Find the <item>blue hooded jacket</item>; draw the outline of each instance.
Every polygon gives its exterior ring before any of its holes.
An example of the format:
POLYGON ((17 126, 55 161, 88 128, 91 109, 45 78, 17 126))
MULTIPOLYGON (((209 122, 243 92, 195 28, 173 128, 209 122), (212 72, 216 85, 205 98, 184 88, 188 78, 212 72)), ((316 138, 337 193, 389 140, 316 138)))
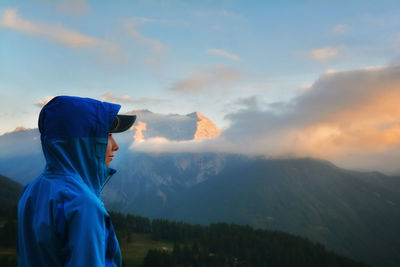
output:
POLYGON ((39 128, 41 135, 42 148, 47 164, 42 174, 25 187, 18 204, 18 266, 25 267, 31 266, 50 267, 66 266, 79 267, 121 266, 121 253, 110 218, 104 207, 100 197, 101 190, 108 180, 116 171, 106 166, 105 159, 109 132, 112 124, 121 106, 86 98, 59 96, 52 99, 48 104, 43 107, 39 116, 39 128))

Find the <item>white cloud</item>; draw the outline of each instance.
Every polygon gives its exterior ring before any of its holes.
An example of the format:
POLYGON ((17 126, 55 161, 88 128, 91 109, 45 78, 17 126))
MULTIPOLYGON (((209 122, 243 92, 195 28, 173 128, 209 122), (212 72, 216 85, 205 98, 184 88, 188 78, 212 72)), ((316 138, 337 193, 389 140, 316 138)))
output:
POLYGON ((337 24, 339 25, 335 25, 332 30, 333 33, 339 35, 344 35, 348 33, 350 29, 349 25, 345 24, 337 24))
POLYGON ((233 60, 238 61, 240 60, 240 57, 239 57, 224 50, 218 49, 208 49, 207 52, 210 53, 219 55, 233 60))
POLYGON ((168 102, 170 101, 166 99, 154 98, 143 97, 139 98, 132 100, 132 103, 140 105, 154 105, 168 102))
POLYGON ((336 73, 336 70, 334 69, 329 69, 325 71, 324 74, 327 75, 336 73))
POLYGON ((39 100, 39 102, 35 104, 35 105, 39 107, 43 107, 45 105, 51 100, 55 97, 53 96, 47 96, 43 99, 39 100))
POLYGON ((146 97, 138 98, 132 98, 131 96, 127 95, 121 96, 117 96, 112 93, 108 92, 103 94, 102 93, 101 99, 102 101, 118 103, 127 103, 140 105, 149 104, 159 104, 165 102, 169 102, 165 99, 151 98, 146 97))
POLYGON ((149 47, 154 55, 146 59, 146 62, 152 63, 156 63, 162 59, 165 55, 166 51, 166 47, 163 43, 158 40, 147 37, 138 31, 138 26, 142 23, 156 22, 159 21, 154 19, 141 17, 136 17, 129 20, 125 21, 125 27, 128 34, 133 37, 139 42, 149 47))
POLYGON ((161 153, 170 153, 193 152, 197 153, 208 152, 214 152, 216 151, 229 153, 233 151, 232 145, 221 138, 207 139, 197 139, 186 141, 174 141, 166 139, 161 137, 151 138, 143 140, 136 140, 131 144, 130 149, 137 152, 142 152, 158 154, 161 153))
POLYGON ((131 97, 127 95, 121 96, 117 96, 112 93, 107 92, 109 93, 105 93, 101 96, 101 100, 104 101, 108 102, 125 103, 129 102, 128 103, 133 101, 131 97))
POLYGON ((0 19, 0 28, 5 28, 10 29, 34 36, 38 36, 43 37, 59 44, 65 47, 74 49, 91 48, 101 48, 107 55, 119 60, 119 47, 115 44, 105 40, 84 35, 77 31, 60 26, 61 25, 39 23, 24 19, 20 17, 16 9, 5 9, 0 19))
POLYGON ((312 85, 311 83, 303 83, 299 85, 298 88, 300 91, 305 91, 311 89, 312 85))
POLYGON ((334 58, 338 55, 339 49, 336 47, 325 47, 316 49, 310 51, 310 53, 313 59, 314 59, 321 62, 325 62, 330 60, 334 58))
POLYGON ((227 67, 218 65, 211 67, 195 70, 194 74, 188 78, 181 81, 175 83, 170 89, 182 93, 197 93, 211 90, 218 86, 223 86, 237 81, 241 78, 240 72, 232 68, 227 67))

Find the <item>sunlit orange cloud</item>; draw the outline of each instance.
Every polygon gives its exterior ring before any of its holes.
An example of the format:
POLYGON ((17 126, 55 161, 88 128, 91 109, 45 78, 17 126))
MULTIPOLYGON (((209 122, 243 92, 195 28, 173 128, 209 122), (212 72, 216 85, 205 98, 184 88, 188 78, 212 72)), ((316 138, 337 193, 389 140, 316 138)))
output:
POLYGON ((351 167, 360 169, 377 168, 381 170, 391 170, 400 169, 396 163, 387 164, 387 158, 397 157, 400 161, 400 154, 392 151, 400 151, 400 67, 388 67, 387 68, 371 69, 333 73, 328 75, 324 74, 309 89, 286 106, 286 110, 275 112, 268 110, 255 110, 250 107, 228 116, 232 123, 231 127, 223 134, 229 139, 235 142, 238 151, 253 154, 260 154, 272 157, 290 156, 323 158, 351 167), (376 164, 372 167, 371 162, 376 164))
POLYGON ((312 126, 297 130, 293 132, 288 132, 288 135, 297 140, 298 146, 295 151, 300 151, 304 150, 307 154, 325 157, 339 157, 351 152, 356 152, 361 154, 381 152, 394 146, 400 146, 400 84, 392 85, 388 88, 382 88, 364 100, 366 102, 354 104, 354 107, 328 115, 323 122, 317 122, 312 126))

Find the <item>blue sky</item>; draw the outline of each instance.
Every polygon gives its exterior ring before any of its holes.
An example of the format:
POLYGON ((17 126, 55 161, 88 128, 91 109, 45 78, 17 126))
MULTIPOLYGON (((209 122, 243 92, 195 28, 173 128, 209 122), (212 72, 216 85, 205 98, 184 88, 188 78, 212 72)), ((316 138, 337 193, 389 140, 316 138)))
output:
POLYGON ((0 7, 0 134, 11 131, 20 126, 35 128, 40 107, 49 97, 62 94, 90 97, 120 103, 125 111, 146 108, 154 112, 184 114, 198 111, 212 120, 221 128, 234 132, 230 127, 239 123, 231 118, 245 109, 249 112, 251 104, 260 105, 264 111, 274 103, 288 103, 306 93, 327 73, 337 73, 386 67, 398 61, 400 46, 400 4, 396 1, 89 1, 82 0, 64 1, 37 0, 26 1, 2 1, 0 7))

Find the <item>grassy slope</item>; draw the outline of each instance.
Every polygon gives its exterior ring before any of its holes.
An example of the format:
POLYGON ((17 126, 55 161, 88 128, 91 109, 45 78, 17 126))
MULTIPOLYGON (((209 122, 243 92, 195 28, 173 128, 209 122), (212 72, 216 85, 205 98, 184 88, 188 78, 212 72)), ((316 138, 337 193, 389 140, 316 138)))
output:
MULTIPOLYGON (((134 233, 131 237, 132 242, 128 243, 122 239, 120 242, 122 255, 123 257, 124 266, 128 267, 135 266, 143 266, 143 262, 146 255, 149 249, 166 249, 172 251, 173 245, 172 243, 165 241, 155 241, 151 240, 151 236, 148 234, 138 234, 134 233)), ((8 248, 0 248, 0 266, 6 267, 9 266, 15 266, 16 258, 16 251, 12 249, 8 248), (4 260, 6 256, 7 260, 4 260)))
POLYGON ((143 266, 143 262, 146 255, 149 249, 161 249, 159 250, 166 249, 172 251, 173 247, 172 243, 165 241, 156 241, 152 240, 150 234, 142 234, 132 233, 131 238, 132 242, 128 243, 124 240, 120 240, 121 250, 125 266, 129 267, 132 266, 143 266))

